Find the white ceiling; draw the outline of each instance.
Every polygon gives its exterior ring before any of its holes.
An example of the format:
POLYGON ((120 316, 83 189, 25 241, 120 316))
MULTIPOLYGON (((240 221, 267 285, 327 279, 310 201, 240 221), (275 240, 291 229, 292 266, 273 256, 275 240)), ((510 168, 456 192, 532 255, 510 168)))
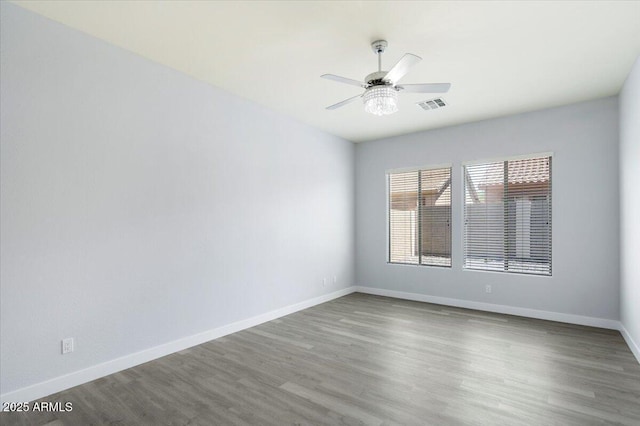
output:
POLYGON ((358 142, 566 104, 617 94, 640 51, 640 2, 588 1, 477 2, 323 1, 232 1, 18 1, 18 5, 278 111, 333 134, 358 142), (327 106, 359 93, 360 89, 319 78, 320 74, 331 73, 359 80, 377 69, 376 57, 370 49, 370 42, 380 38, 388 39, 389 47, 383 57, 383 69, 388 69, 407 51, 423 58, 401 82, 407 83, 452 82, 452 90, 443 96, 449 105, 441 110, 424 111, 414 103, 437 96, 411 93, 400 93, 399 113, 379 118, 365 113, 361 103, 356 102, 334 111, 324 110, 327 106))

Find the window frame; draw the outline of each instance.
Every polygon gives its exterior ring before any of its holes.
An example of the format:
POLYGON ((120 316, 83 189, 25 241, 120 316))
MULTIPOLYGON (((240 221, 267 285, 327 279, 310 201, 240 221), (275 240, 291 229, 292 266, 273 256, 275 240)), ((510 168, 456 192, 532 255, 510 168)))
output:
POLYGON ((389 265, 397 265, 415 267, 427 267, 442 268, 450 270, 453 268, 453 226, 454 228, 453 219, 454 193, 453 188, 453 163, 445 163, 443 164, 433 164, 425 166, 419 166, 389 169, 385 171, 385 185, 386 189, 385 193, 386 199, 386 263, 389 265), (450 184, 449 182, 450 197, 449 236, 450 242, 449 265, 440 265, 420 263, 422 255, 418 255, 418 263, 408 263, 391 261, 391 194, 390 175, 394 174, 434 170, 438 169, 449 169, 449 174, 450 184))
POLYGON ((462 255, 461 270, 467 272, 492 273, 505 274, 503 273, 537 277, 544 278, 551 278, 553 275, 554 254, 553 243, 554 203, 553 178, 554 153, 553 151, 528 154, 488 158, 477 160, 461 161, 460 174, 461 184, 462 190, 459 195, 461 204, 461 220, 462 230, 460 241, 460 252, 462 255), (549 260, 549 274, 544 274, 509 270, 505 270, 470 268, 466 266, 466 237, 465 224, 466 218, 465 214, 466 202, 466 182, 465 167, 470 166, 489 163, 535 159, 544 157, 550 158, 549 171, 550 190, 551 220, 549 226, 550 240, 549 249, 550 253, 549 260))

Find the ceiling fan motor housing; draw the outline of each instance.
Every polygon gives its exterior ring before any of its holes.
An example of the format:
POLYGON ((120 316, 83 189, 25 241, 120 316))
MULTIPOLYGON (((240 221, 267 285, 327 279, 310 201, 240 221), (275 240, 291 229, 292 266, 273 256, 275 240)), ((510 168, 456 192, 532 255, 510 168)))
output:
POLYGON ((375 86, 380 85, 392 85, 392 83, 386 80, 383 78, 387 75, 388 71, 377 71, 366 76, 364 80, 367 84, 372 86, 375 85, 375 86))

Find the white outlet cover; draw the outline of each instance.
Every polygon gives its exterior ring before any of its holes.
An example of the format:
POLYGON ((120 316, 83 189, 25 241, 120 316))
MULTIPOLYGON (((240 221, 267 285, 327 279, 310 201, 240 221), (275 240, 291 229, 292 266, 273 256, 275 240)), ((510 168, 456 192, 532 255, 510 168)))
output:
POLYGON ((67 338, 62 340, 62 354, 73 352, 74 348, 74 342, 73 338, 67 338))

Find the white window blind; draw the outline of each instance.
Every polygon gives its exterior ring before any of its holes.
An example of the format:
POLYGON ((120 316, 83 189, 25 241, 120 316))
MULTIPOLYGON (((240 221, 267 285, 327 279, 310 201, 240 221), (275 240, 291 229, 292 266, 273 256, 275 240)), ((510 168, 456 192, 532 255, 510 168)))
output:
POLYGON ((551 255, 552 243, 551 220, 552 216, 551 189, 551 156, 525 159, 501 161, 464 166, 464 268, 474 269, 544 275, 551 275, 551 255))
POLYGON ((389 200, 389 263, 400 263, 451 267, 451 167, 388 174, 389 200))

